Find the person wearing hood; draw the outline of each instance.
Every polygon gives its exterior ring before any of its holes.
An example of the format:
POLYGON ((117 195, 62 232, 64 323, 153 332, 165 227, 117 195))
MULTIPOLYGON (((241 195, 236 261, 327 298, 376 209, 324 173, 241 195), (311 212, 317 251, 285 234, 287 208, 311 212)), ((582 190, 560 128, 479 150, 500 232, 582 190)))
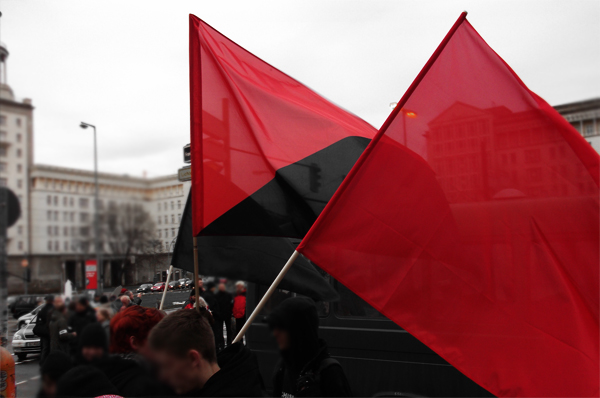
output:
POLYGON ((79 363, 83 365, 90 365, 100 370, 117 389, 121 395, 129 397, 164 396, 168 396, 170 391, 154 379, 149 372, 135 360, 117 355, 110 355, 105 332, 103 327, 99 323, 95 323, 87 326, 82 333, 80 346, 79 363))
POLYGON ((264 396, 263 384, 255 355, 244 346, 238 343, 229 346, 217 355, 212 328, 206 316, 208 312, 202 307, 200 310, 178 310, 165 317, 150 333, 149 339, 150 349, 159 369, 160 377, 179 395, 193 397, 253 397, 264 396))
MULTIPOLYGON (((69 326, 71 331, 75 332, 77 339, 80 339, 82 334, 83 329, 91 323, 96 323, 96 316, 95 311, 89 304, 88 297, 82 296, 75 302, 75 310, 69 319, 69 326)), ((78 340, 71 345, 73 357, 77 355, 79 342, 78 340)))
POLYGON ((319 338, 318 332, 319 320, 316 306, 313 300, 308 298, 294 297, 283 301, 268 317, 267 321, 281 353, 281 359, 276 367, 273 379, 273 396, 278 397, 347 397, 352 395, 348 381, 342 368, 338 361, 330 357, 326 342, 319 338))

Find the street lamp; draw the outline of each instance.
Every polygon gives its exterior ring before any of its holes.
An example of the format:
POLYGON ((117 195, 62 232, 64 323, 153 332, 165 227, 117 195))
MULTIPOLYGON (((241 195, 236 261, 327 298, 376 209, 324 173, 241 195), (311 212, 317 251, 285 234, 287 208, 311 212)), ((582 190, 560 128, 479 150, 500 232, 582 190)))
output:
POLYGON ((102 252, 100 245, 100 236, 99 213, 99 197, 98 174, 97 151, 96 126, 84 122, 80 122, 80 127, 83 129, 92 128, 94 133, 94 170, 95 192, 95 214, 94 218, 95 238, 95 243, 96 255, 98 278, 99 279, 97 289, 101 295, 103 291, 103 275, 102 252))

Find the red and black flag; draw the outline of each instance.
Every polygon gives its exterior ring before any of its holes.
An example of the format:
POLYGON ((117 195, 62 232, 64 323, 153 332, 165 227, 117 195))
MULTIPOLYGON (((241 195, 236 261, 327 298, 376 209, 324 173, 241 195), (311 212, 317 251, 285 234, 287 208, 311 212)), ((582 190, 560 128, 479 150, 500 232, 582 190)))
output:
MULTIPOLYGON (((202 273, 242 278, 249 274, 248 280, 265 284, 271 283, 295 247, 294 241, 287 238, 302 239, 377 131, 361 119, 331 103, 308 88, 245 50, 196 17, 190 14, 190 58, 192 209, 187 208, 182 220, 194 219, 190 236, 182 235, 185 228, 181 228, 173 259, 173 266, 191 269, 191 235, 198 237, 200 269, 202 273)), ((282 286, 315 298, 333 298, 331 288, 322 286, 323 279, 305 259, 297 272, 287 276, 282 286)))
POLYGON ((462 14, 298 247, 300 252, 492 394, 499 396, 599 396, 599 267, 600 259, 598 155, 579 133, 542 99, 528 89, 512 70, 476 32, 462 14))
POLYGON ((192 162, 193 222, 193 236, 235 235, 278 236, 302 238, 376 132, 374 128, 363 120, 331 103, 308 88, 242 48, 193 15, 190 15, 191 158, 192 162))

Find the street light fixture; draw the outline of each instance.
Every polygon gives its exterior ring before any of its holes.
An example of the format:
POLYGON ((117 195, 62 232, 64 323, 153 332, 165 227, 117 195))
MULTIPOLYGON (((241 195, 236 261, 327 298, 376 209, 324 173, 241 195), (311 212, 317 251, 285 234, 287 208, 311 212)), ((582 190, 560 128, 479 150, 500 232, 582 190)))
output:
POLYGON ((94 170, 95 192, 95 214, 94 218, 96 262, 98 277, 98 283, 97 290, 101 295, 103 291, 103 281, 104 277, 103 274, 102 251, 100 244, 100 236, 99 213, 99 196, 98 173, 97 150, 96 127, 88 123, 81 122, 79 126, 83 129, 92 128, 94 133, 94 170))

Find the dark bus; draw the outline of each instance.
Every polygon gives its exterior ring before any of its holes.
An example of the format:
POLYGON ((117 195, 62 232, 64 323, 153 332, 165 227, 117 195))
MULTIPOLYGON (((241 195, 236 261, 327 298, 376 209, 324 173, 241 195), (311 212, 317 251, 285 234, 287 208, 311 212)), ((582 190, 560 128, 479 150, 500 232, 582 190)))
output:
MULTIPOLYGON (((317 302, 320 319, 320 337, 326 340, 332 356, 342 364, 355 396, 423 396, 427 397, 440 396, 492 396, 489 392, 476 384, 411 335, 384 316, 356 295, 339 283, 332 281, 341 299, 337 302, 317 302)), ((246 335, 246 343, 257 355, 261 373, 268 391, 272 391, 272 375, 279 357, 277 348, 266 323, 266 317, 277 304, 296 293, 279 290, 272 297, 246 335)), ((247 292, 247 314, 250 314, 266 291, 267 287, 250 283, 247 292)))

